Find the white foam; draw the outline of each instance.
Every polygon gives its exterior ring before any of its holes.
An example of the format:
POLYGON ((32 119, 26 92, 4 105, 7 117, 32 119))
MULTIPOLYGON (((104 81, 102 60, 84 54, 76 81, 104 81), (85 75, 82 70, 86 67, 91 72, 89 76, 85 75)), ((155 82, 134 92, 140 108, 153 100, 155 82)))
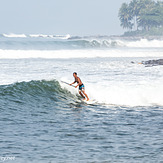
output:
POLYGON ((100 57, 98 58, 109 57, 163 57, 163 53, 160 51, 130 51, 124 50, 126 51, 120 50, 41 50, 2 50, 1 48, 0 53, 0 59, 13 59, 32 58, 45 58, 50 59, 57 58, 61 59, 76 58, 95 58, 100 57))
POLYGON ((131 86, 131 85, 120 84, 118 83, 113 85, 105 86, 95 85, 88 84, 86 91, 91 99, 94 99, 100 103, 109 104, 131 106, 144 106, 159 105, 163 106, 163 96, 162 91, 163 93, 163 88, 162 81, 161 83, 153 84, 155 83, 151 84, 149 83, 145 85, 136 85, 131 86))
POLYGON ((124 44, 128 47, 146 47, 153 48, 151 47, 163 48, 163 40, 154 40, 140 39, 142 40, 134 41, 127 42, 124 44))
MULTIPOLYGON (((97 103, 102 104, 109 105, 128 106, 133 106, 131 107, 140 106, 155 106, 160 105, 158 106, 163 106, 163 96, 162 91, 163 93, 163 87, 162 83, 163 77, 161 80, 157 81, 153 81, 152 83, 149 81, 145 81, 138 83, 140 84, 136 83, 131 85, 131 82, 130 84, 118 82, 114 82, 111 84, 107 84, 107 80, 105 84, 97 83, 92 83, 94 84, 89 83, 85 83, 86 87, 86 92, 91 100, 95 100, 97 103)), ((64 88, 65 88, 75 95, 78 94, 78 89, 73 88, 68 85, 61 82, 60 83, 63 89, 64 88)), ((61 80, 71 83, 73 81, 68 80, 67 78, 63 77, 61 80)))
POLYGON ((61 39, 69 39, 71 36, 69 34, 65 35, 53 35, 39 34, 30 34, 29 36, 32 38, 37 38, 41 37, 44 38, 48 38, 61 39))
POLYGON ((69 39, 71 37, 68 33, 67 35, 57 35, 53 36, 54 38, 61 39, 69 39))
POLYGON ((47 38, 53 38, 53 35, 40 34, 30 34, 29 36, 32 38, 40 38, 38 37, 47 38))

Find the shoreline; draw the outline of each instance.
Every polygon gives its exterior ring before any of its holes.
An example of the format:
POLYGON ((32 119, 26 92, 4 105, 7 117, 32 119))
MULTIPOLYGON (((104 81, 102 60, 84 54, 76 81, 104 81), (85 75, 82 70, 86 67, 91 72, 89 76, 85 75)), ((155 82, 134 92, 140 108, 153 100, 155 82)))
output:
POLYGON ((118 39, 125 40, 130 40, 137 41, 142 39, 153 40, 157 40, 161 41, 163 40, 163 36, 132 36, 116 35, 92 35, 88 36, 72 36, 69 38, 68 39, 68 40, 72 40, 77 39, 75 40, 80 39, 92 39, 90 38, 95 39, 93 38, 102 39, 110 39, 114 40, 118 39))
POLYGON ((115 39, 120 38, 126 40, 139 40, 143 39, 152 40, 163 40, 163 36, 129 36, 117 35, 113 35, 111 36, 110 37, 110 38, 115 39))

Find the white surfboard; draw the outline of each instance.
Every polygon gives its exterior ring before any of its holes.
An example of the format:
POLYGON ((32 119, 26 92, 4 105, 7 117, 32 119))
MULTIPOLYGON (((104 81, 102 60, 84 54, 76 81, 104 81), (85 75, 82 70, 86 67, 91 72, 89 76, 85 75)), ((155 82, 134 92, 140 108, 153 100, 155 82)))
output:
POLYGON ((89 104, 95 104, 97 102, 95 100, 89 99, 88 101, 86 100, 82 100, 84 103, 89 104))

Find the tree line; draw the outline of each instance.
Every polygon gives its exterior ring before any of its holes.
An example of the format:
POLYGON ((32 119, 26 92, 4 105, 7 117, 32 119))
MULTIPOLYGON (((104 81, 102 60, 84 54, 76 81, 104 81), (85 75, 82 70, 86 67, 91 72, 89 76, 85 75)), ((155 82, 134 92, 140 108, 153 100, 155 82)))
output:
POLYGON ((163 2, 159 1, 156 2, 151 0, 132 0, 129 4, 127 3, 123 3, 120 8, 119 10, 119 14, 118 15, 121 23, 120 25, 124 28, 131 30, 144 30, 148 31, 152 28, 158 28, 163 27, 163 2))

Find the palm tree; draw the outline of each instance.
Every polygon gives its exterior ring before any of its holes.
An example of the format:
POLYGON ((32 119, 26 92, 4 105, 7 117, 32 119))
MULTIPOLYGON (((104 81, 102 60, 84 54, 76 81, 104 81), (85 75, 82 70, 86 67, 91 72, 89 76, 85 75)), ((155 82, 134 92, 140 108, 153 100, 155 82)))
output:
POLYGON ((159 1, 155 2, 154 0, 132 0, 129 4, 125 3, 123 3, 120 9, 118 14, 121 24, 120 24, 123 28, 132 29, 133 27, 134 26, 137 31, 139 27, 142 29, 149 31, 152 27, 157 28, 163 27, 163 2, 159 1))
POLYGON ((118 15, 121 22, 121 26, 124 28, 132 29, 133 25, 131 22, 132 18, 130 14, 128 4, 127 3, 123 3, 119 11, 119 14, 118 15))
POLYGON ((155 9, 156 9, 155 4, 155 2, 151 0, 141 0, 140 3, 141 8, 138 19, 137 18, 138 22, 138 26, 141 27, 146 30, 149 31, 149 29, 153 26, 158 26, 155 24, 157 24, 155 20, 157 19, 156 16, 157 18, 157 13, 155 9))
POLYGON ((137 20, 137 16, 139 15, 140 9, 138 4, 138 0, 134 0, 130 2, 129 7, 129 11, 133 20, 134 20, 134 25, 135 29, 139 30, 138 29, 137 20))
POLYGON ((159 23, 159 26, 163 26, 163 2, 159 1, 155 4, 156 6, 156 8, 159 18, 157 19, 159 23))

